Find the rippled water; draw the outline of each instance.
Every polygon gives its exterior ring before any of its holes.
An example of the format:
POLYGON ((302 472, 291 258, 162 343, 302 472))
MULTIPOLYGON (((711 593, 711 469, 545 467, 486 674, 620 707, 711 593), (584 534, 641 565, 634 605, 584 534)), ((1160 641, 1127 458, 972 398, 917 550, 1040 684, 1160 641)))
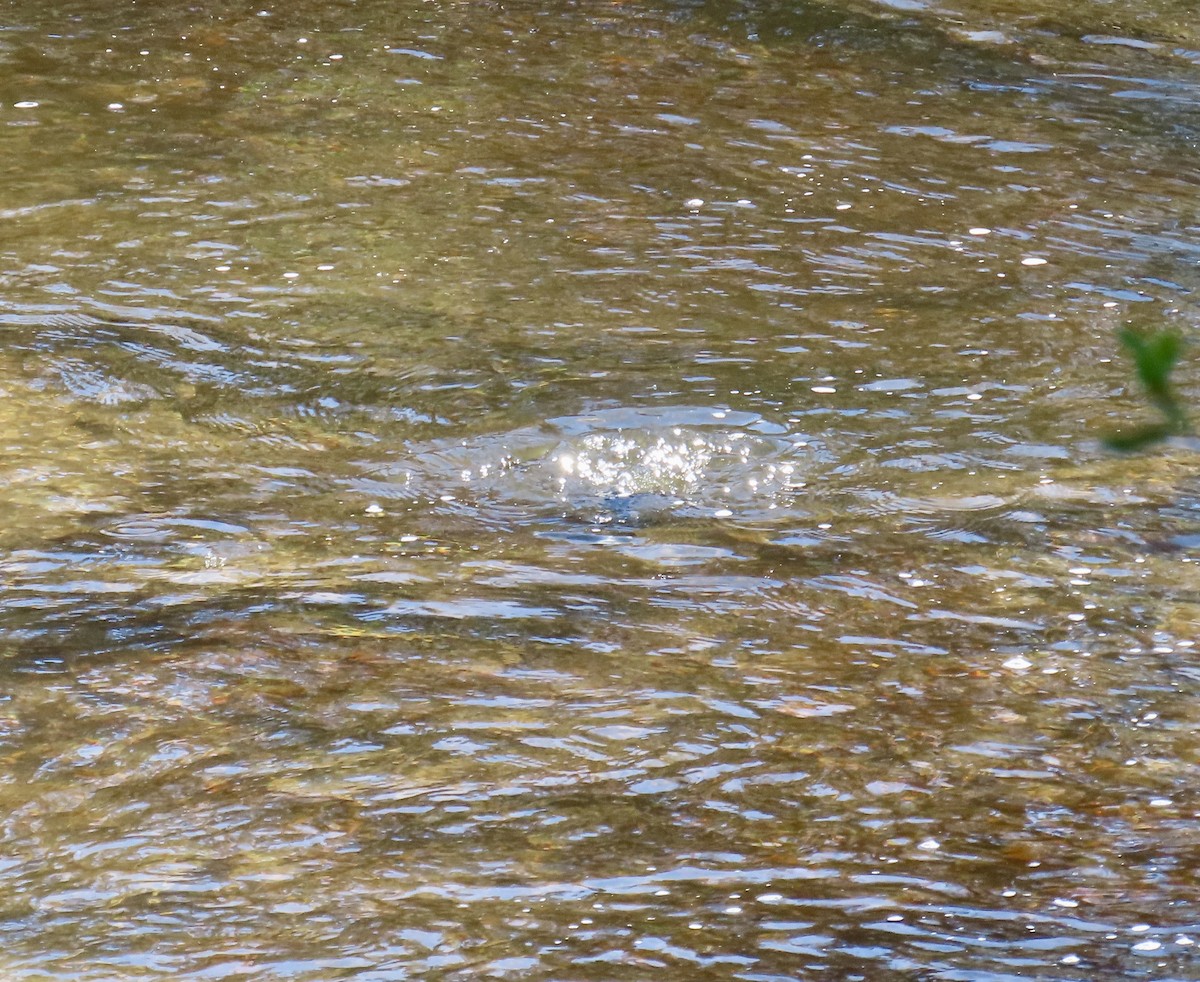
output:
POLYGON ((1200 34, 1190 5, 1175 0, 938 2, 292 3, 8 5, 0 34, 0 505, 1 974, 7 979, 937 979, 941 980, 1199 978, 1197 888, 1200 485, 1192 442, 1131 460, 1105 456, 1096 438, 1144 412, 1113 335, 1126 322, 1194 332, 1200 276, 1200 34))

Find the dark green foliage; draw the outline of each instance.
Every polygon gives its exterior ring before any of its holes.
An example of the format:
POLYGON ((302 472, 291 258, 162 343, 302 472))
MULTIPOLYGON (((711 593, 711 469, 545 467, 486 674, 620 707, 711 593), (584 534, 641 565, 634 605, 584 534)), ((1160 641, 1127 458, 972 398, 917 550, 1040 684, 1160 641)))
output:
POLYGON ((1118 333, 1120 340, 1133 357, 1136 374, 1151 403, 1164 417, 1162 422, 1144 426, 1128 432, 1111 435, 1103 441, 1109 449, 1121 452, 1139 451, 1173 436, 1185 434, 1189 429, 1185 413, 1171 386, 1170 375, 1179 359, 1183 345, 1179 337, 1167 331, 1145 336, 1127 328, 1118 333))

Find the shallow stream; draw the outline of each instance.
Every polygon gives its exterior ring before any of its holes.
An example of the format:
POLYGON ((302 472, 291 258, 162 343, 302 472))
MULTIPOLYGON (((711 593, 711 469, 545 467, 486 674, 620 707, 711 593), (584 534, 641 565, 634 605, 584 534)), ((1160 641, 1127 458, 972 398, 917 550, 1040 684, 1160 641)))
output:
MULTIPOLYGON (((1200 979, 1200 651, 1200 469, 1187 440, 1132 459, 1104 453, 1098 438, 1147 416, 1114 333, 1126 323, 1195 335, 1200 309, 1200 23, 1183 0, 994 0, 242 2, 128 4, 10 0, 0 21, 0 807, 0 977, 13 980, 211 979, 958 980, 1200 979)), ((1194 358, 1179 381, 1196 394, 1194 358)))

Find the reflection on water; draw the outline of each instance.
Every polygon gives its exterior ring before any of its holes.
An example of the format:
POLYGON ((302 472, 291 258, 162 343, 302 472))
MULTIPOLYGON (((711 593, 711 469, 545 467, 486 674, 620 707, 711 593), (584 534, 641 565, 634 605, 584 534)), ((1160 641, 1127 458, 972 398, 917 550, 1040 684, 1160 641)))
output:
MULTIPOLYGON (((581 516, 590 508, 601 508, 609 517, 675 513, 730 518, 736 506, 742 514, 762 516, 777 507, 779 495, 793 495, 805 486, 802 475, 806 460, 813 456, 808 441, 791 436, 782 425, 770 423, 755 413, 684 406, 654 408, 618 408, 547 420, 540 426, 489 434, 475 440, 443 439, 431 444, 409 443, 402 458, 350 483, 358 493, 404 502, 453 503, 474 508, 477 521, 509 526, 581 516)), ((382 515, 385 510, 376 501, 366 507, 369 514, 382 515)))
POLYGON ((115 9, 77 0, 51 9, 19 4, 0 33, 0 473, 0 754, 4 978, 334 978, 1009 979, 1194 978, 1197 841, 1197 485, 1191 444, 1134 461, 1104 457, 1093 437, 1140 411, 1112 339, 1118 324, 1196 321, 1200 38, 1189 8, 1170 0, 1062 8, 1049 2, 631 3, 222 4, 115 9))

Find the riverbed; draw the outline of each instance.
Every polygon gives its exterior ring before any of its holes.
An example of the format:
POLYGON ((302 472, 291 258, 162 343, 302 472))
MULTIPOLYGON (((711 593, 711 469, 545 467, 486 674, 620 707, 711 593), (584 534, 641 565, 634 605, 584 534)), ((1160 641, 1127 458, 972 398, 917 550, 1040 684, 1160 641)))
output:
MULTIPOLYGON (((1196 978, 1200 722, 1200 495, 1195 442, 1181 439, 1132 458, 1106 452, 1104 435, 1152 419, 1115 335, 1123 325, 1195 336, 1200 269, 1200 30, 1184 2, 871 2, 464 0, 116 5, 10 3, 0 34, 0 835, 0 975, 11 980, 271 979, 1064 980, 1196 978)), ((1195 393, 1195 361, 1185 356, 1180 391, 1195 393)))

